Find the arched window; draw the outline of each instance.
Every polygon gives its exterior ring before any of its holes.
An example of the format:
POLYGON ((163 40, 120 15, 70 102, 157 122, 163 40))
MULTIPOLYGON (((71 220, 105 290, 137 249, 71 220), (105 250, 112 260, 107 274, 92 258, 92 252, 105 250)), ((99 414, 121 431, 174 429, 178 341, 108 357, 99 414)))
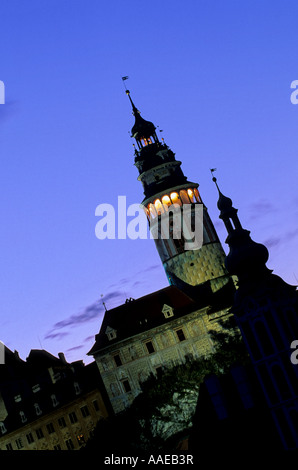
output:
POLYGON ((197 202, 202 202, 202 200, 201 199, 198 191, 195 187, 194 192, 197 202))
POLYGON ((189 198, 192 203, 195 203, 196 201, 195 195, 193 190, 192 189, 188 189, 187 192, 189 198))
POLYGON ((162 203, 164 207, 165 210, 168 211, 168 207, 172 205, 172 203, 170 197, 168 195, 164 195, 162 198, 162 203))
POLYGON ((36 414, 36 415, 40 415, 42 412, 38 403, 35 403, 34 406, 36 414))
POLYGON ((0 430, 2 434, 6 433, 7 431, 7 430, 4 423, 2 422, 0 422, 0 430))
POLYGON ((177 192, 172 192, 170 195, 171 200, 173 204, 177 204, 181 206, 182 205, 181 201, 177 192))
POLYGON ((25 413, 23 411, 19 411, 21 412, 19 413, 21 418, 21 422, 24 423, 28 420, 27 419, 25 413))
POLYGON ((150 216, 150 218, 155 218, 157 215, 157 213, 155 208, 153 204, 151 202, 148 207, 149 212, 150 216))
POLYGON ((187 194, 186 190, 181 190, 179 193, 181 199, 183 204, 189 204, 190 202, 189 198, 187 194))
POLYGON ((160 200, 161 199, 156 199, 154 202, 155 208, 158 215, 162 215, 160 214, 164 213, 164 209, 162 204, 160 200))

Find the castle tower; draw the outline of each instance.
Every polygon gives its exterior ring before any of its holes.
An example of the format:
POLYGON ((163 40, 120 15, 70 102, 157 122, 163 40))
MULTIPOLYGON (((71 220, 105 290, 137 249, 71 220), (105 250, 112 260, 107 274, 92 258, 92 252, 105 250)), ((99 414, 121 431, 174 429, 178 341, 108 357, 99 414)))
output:
POLYGON ((207 210, 202 200, 198 189, 199 185, 187 179, 181 168, 181 161, 176 160, 173 152, 165 143, 163 139, 159 140, 153 123, 142 118, 139 111, 131 100, 130 92, 125 90, 131 103, 135 122, 130 133, 136 142, 134 163, 139 172, 138 180, 143 184, 144 198, 142 202, 149 224, 151 234, 154 239, 160 257, 170 283, 178 285, 180 281, 195 286, 209 281, 214 292, 218 290, 230 280, 224 265, 225 254, 207 210), (200 217, 202 240, 200 247, 195 243, 194 236, 196 217, 200 217), (161 221, 168 219, 168 226, 161 225, 161 221), (179 233, 179 227, 183 228, 179 233), (164 230, 165 226, 169 229, 164 230))
MULTIPOLYGON (((231 200, 223 195, 217 186, 219 193, 218 207, 220 211, 220 217, 223 221, 228 233, 226 241, 230 249, 225 263, 230 275, 236 275, 238 279, 238 287, 236 291, 232 310, 251 358, 252 363, 281 438, 283 445, 286 449, 298 449, 298 364, 291 363, 291 346, 298 337, 298 297, 296 287, 288 284, 265 266, 269 256, 267 248, 263 245, 253 241, 248 230, 243 229, 231 200)), ((217 185, 216 178, 212 179, 217 185)))

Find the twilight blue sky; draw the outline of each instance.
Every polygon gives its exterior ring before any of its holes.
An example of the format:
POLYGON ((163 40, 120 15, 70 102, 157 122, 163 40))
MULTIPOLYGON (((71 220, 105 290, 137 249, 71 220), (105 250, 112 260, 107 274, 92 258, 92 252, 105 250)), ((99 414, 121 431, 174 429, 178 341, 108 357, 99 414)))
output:
POLYGON ((62 350, 68 361, 83 359, 86 363, 90 361, 86 356, 99 329, 103 311, 101 294, 109 308, 124 302, 127 297, 138 297, 168 285, 153 240, 98 240, 95 236, 95 207, 102 202, 117 205, 117 196, 126 195, 128 205, 143 200, 142 187, 133 160, 133 146, 129 133, 134 121, 121 77, 128 74, 127 85, 136 104, 145 119, 151 120, 162 129, 165 140, 183 163, 181 167, 190 180, 199 182, 201 194, 225 248, 226 232, 218 217, 216 188, 211 180, 209 168, 217 168, 216 176, 223 192, 232 198, 244 227, 249 229, 254 240, 265 243, 270 251, 269 267, 291 284, 297 283, 298 197, 297 191, 298 107, 290 102, 291 82, 298 79, 297 57, 298 43, 298 1, 268 0, 168 0, 145 2, 134 0, 104 2, 95 0, 1 0, 0 77, 6 88, 6 103, 0 106, 0 178, 1 202, 0 259, 1 263, 0 284, 1 340, 25 359, 32 349, 42 347, 55 355, 62 350))

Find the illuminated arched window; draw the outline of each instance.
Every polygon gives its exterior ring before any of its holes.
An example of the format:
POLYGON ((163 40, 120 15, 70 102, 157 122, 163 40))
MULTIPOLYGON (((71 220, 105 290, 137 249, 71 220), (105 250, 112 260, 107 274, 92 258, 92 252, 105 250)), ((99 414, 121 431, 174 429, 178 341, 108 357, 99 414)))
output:
POLYGON ((157 214, 155 207, 151 202, 148 207, 150 218, 154 218, 158 215, 157 214))
POLYGON ((181 201, 177 192, 174 192, 170 194, 170 198, 171 198, 173 204, 177 204, 181 206, 182 205, 181 201))
POLYGON ((189 198, 192 203, 195 203, 196 201, 195 195, 193 190, 192 189, 188 189, 187 191, 189 198))
POLYGON ((183 204, 189 204, 190 201, 189 200, 186 190, 181 190, 179 193, 181 199, 183 204))
POLYGON ((202 200, 201 199, 198 191, 195 187, 194 192, 197 202, 202 202, 202 200))
POLYGON ((172 203, 170 197, 167 195, 166 195, 162 197, 162 203, 164 207, 165 210, 168 211, 168 207, 172 205, 172 203))
POLYGON ((157 198, 154 202, 155 208, 157 212, 158 215, 162 214, 163 212, 164 214, 164 209, 160 200, 158 199, 157 198))

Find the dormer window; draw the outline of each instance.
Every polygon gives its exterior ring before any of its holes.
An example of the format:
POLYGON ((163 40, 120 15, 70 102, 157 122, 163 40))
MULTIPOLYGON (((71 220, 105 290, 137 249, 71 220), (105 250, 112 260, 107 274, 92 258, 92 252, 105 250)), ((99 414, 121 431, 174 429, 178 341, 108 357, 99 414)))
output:
POLYGON ((51 396, 53 407, 55 407, 59 404, 55 394, 52 394, 51 396))
POLYGON ((28 420, 27 419, 25 413, 22 411, 20 411, 21 422, 24 423, 28 420))
POLYGON ((74 386, 76 395, 80 394, 81 393, 81 389, 79 384, 78 382, 74 382, 74 386))
POLYGON ((162 309, 162 313, 164 314, 165 318, 169 318, 173 316, 174 316, 173 308, 166 304, 165 303, 162 309))
POLYGON ((0 422, 0 430, 2 434, 6 433, 7 431, 7 430, 4 423, 2 422, 0 422))
POLYGON ((40 416, 38 415, 42 414, 42 412, 38 403, 35 403, 34 406, 36 414, 36 415, 40 416))
POLYGON ((116 338, 117 336, 117 331, 114 329, 108 326, 105 332, 106 333, 109 340, 112 340, 116 338))

